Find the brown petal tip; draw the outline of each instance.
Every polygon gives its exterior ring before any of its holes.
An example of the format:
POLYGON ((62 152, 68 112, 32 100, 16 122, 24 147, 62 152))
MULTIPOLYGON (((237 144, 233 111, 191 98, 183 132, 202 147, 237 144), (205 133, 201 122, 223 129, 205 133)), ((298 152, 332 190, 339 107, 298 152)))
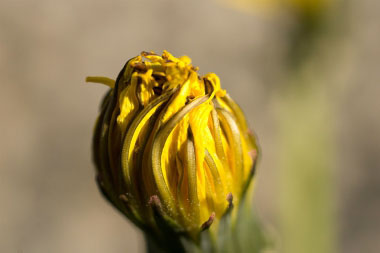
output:
POLYGON ((249 154, 252 160, 255 160, 257 156, 257 150, 253 149, 249 151, 249 154))
POLYGON ((215 214, 213 211, 212 213, 207 221, 203 223, 201 227, 201 231, 203 231, 209 228, 212 224, 215 218, 215 214))
POLYGON ((145 56, 154 55, 158 55, 152 51, 148 52, 147 51, 143 51, 142 50, 141 55, 145 57, 145 56))
POLYGON ((137 63, 133 63, 132 66, 134 68, 138 71, 147 71, 147 68, 145 64, 141 62, 135 62, 137 63))
POLYGON ((162 206, 161 202, 158 196, 156 195, 152 195, 149 200, 148 204, 153 207, 159 208, 161 211, 162 206))
POLYGON ((226 199, 227 200, 229 204, 228 208, 232 208, 233 206, 233 197, 232 193, 228 193, 226 199))
POLYGON ((120 196, 119 194, 119 199, 124 202, 127 203, 128 203, 128 196, 127 198, 126 194, 121 194, 120 196))

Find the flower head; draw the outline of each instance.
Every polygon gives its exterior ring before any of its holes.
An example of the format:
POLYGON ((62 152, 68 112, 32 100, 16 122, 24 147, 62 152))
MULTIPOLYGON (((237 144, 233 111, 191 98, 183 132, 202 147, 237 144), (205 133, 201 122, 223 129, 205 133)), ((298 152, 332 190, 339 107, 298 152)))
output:
POLYGON ((227 196, 234 196, 234 203, 238 203, 248 184, 251 179, 257 153, 255 139, 249 130, 243 114, 238 106, 221 87, 219 77, 212 72, 200 77, 188 56, 177 58, 164 50, 162 57, 152 52, 143 52, 138 56, 129 60, 120 73, 116 81, 102 77, 88 77, 86 81, 104 83, 111 88, 104 99, 101 108, 101 112, 96 124, 93 142, 93 153, 98 175, 98 183, 105 196, 125 215, 144 230, 160 231, 156 215, 160 216, 172 227, 183 232, 191 237, 220 218, 228 208, 227 196))

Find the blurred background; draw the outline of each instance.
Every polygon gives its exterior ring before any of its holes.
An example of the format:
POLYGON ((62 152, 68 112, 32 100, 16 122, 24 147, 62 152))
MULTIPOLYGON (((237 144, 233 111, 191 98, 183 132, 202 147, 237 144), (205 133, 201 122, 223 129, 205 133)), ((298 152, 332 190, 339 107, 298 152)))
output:
POLYGON ((106 86, 84 83, 86 75, 100 75, 116 78, 125 61, 145 50, 160 53, 165 49, 176 56, 189 55, 202 74, 213 72, 220 76, 223 86, 242 107, 259 139, 262 151, 257 177, 254 203, 256 214, 275 243, 275 252, 380 252, 380 119, 379 115, 380 17, 380 2, 374 0, 348 1, 252 0, 226 1, 114 0, 50 1, 0 0, 0 136, 0 252, 145 252, 142 234, 104 200, 98 192, 91 156, 91 135, 101 99, 106 90, 106 86))

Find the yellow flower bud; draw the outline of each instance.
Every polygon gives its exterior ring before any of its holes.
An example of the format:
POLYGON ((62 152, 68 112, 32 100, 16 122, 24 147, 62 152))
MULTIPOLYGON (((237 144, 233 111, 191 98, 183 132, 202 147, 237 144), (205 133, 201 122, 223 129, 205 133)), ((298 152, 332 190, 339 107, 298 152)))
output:
POLYGON ((252 177, 257 155, 255 139, 249 130, 243 114, 239 107, 221 87, 219 78, 213 72, 200 77, 188 56, 177 58, 164 51, 161 57, 152 52, 143 52, 138 56, 129 60, 120 73, 116 81, 103 77, 88 77, 87 81, 107 84, 110 89, 103 101, 100 115, 96 123, 93 142, 93 153, 98 175, 98 183, 103 193, 118 209, 143 230, 159 233, 160 225, 155 216, 159 215, 166 222, 168 226, 193 238, 202 230, 217 222, 227 210, 229 204, 227 200, 233 196, 235 206, 240 200, 252 177))

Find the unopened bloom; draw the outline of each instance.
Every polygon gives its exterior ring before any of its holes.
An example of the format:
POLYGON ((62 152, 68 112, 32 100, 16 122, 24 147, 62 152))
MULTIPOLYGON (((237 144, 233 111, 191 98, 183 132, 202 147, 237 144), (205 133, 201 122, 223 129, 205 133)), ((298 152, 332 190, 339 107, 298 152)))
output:
POLYGON ((115 81, 104 77, 88 77, 86 81, 103 83, 111 87, 101 106, 101 112, 96 123, 93 142, 93 153, 98 175, 98 183, 105 196, 124 214, 139 227, 154 234, 159 233, 160 223, 155 216, 159 215, 174 230, 193 238, 212 221, 216 224, 230 204, 225 198, 233 196, 234 204, 239 203, 241 197, 251 179, 257 154, 255 139, 249 130, 243 114, 239 107, 221 87, 219 77, 212 72, 200 77, 187 56, 176 58, 164 50, 162 56, 146 52, 128 61, 115 81))

